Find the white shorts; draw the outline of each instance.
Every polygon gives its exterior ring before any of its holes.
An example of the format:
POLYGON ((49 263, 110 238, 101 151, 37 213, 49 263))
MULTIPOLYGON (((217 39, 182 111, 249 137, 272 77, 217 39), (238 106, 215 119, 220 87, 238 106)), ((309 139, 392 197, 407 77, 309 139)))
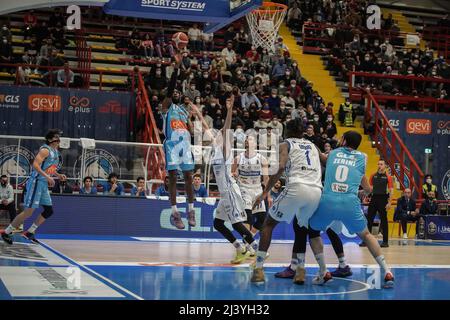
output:
POLYGON ((220 200, 215 212, 215 218, 225 221, 231 222, 232 224, 246 221, 247 217, 244 204, 240 190, 236 182, 233 181, 227 193, 221 196, 220 200))
POLYGON ((342 233, 343 225, 341 221, 335 220, 326 228, 332 230, 337 234, 338 234, 342 233))
POLYGON ((240 188, 242 196, 245 206, 245 210, 252 210, 252 211, 252 213, 266 212, 266 208, 265 203, 263 200, 260 204, 260 205, 253 210, 252 209, 253 205, 253 204, 258 196, 262 194, 263 190, 262 191, 262 187, 252 188, 240 185, 240 188))
POLYGON ((300 227, 308 227, 308 223, 310 218, 314 213, 318 207, 322 193, 322 189, 318 187, 297 183, 288 185, 274 202, 272 206, 269 210, 269 215, 275 220, 280 222, 283 221, 289 223, 293 220, 294 216, 297 217, 298 223, 300 227))

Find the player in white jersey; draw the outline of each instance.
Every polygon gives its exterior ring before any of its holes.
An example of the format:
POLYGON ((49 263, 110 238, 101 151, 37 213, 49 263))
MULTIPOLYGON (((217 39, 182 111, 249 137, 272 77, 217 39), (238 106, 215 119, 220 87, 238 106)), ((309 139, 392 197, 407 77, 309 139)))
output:
MULTIPOLYGON (((244 245, 236 239, 231 231, 225 226, 225 222, 230 222, 233 228, 241 235, 244 240, 253 250, 257 250, 257 244, 249 230, 244 226, 243 222, 247 220, 244 204, 241 193, 236 181, 231 174, 232 157, 231 148, 231 142, 233 139, 231 129, 232 109, 234 102, 234 98, 232 97, 226 101, 227 114, 224 126, 221 131, 222 134, 218 134, 212 138, 214 151, 211 161, 220 195, 220 200, 216 212, 214 223, 214 228, 224 236, 236 249, 236 257, 230 262, 234 264, 239 264, 249 257, 250 253, 244 245)), ((195 105, 191 105, 193 110, 202 122, 203 128, 210 134, 209 128, 195 105)))
MULTIPOLYGON (((245 151, 236 156, 233 163, 232 170, 233 176, 237 178, 238 183, 245 205, 245 209, 247 216, 247 224, 249 225, 250 231, 254 234, 260 230, 261 230, 266 214, 266 209, 265 202, 261 202, 260 205, 253 210, 252 207, 257 197, 261 194, 263 190, 261 182, 265 185, 267 185, 269 179, 268 175, 269 165, 267 159, 261 154, 257 152, 256 147, 257 147, 256 138, 252 135, 248 135, 245 141, 245 151), (263 181, 261 181, 261 177, 263 177, 263 181)), ((268 194, 268 205, 271 206, 272 202, 271 196, 268 194)))
MULTIPOLYGON (((271 189, 275 184, 283 173, 286 175, 286 187, 273 204, 269 210, 269 214, 265 221, 261 232, 261 236, 257 253, 256 265, 252 275, 251 282, 265 282, 263 266, 271 240, 273 230, 279 222, 284 221, 290 223, 295 216, 300 227, 308 227, 309 218, 313 215, 319 204, 322 191, 320 154, 316 146, 311 142, 303 138, 304 129, 300 119, 295 119, 288 122, 286 126, 287 138, 279 147, 279 165, 278 172, 270 177, 269 181, 262 194, 257 199, 254 204, 255 207, 266 198, 271 189)), ((299 276, 304 278, 304 274, 299 274, 299 276)), ((302 271, 297 268, 297 272, 302 271)))

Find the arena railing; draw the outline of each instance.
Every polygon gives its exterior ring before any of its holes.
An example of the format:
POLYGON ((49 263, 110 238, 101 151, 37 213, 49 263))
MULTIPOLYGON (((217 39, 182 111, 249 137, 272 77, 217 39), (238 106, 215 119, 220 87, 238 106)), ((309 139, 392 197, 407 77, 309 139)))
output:
POLYGON ((399 135, 390 123, 388 119, 379 105, 376 99, 369 90, 364 90, 365 105, 365 109, 369 116, 373 121, 374 130, 371 134, 372 141, 374 141, 376 147, 379 151, 382 158, 387 162, 391 169, 391 173, 397 177, 402 189, 408 187, 417 193, 417 198, 420 202, 422 198, 422 187, 424 178, 424 174, 399 135), (409 186, 405 184, 406 176, 409 180, 409 186), (396 164, 399 164, 399 170, 396 170, 396 164))
POLYGON ((76 30, 75 36, 76 44, 76 55, 78 59, 78 69, 82 70, 81 74, 83 81, 83 88, 89 88, 90 84, 90 75, 91 73, 88 71, 86 71, 91 69, 92 50, 90 46, 88 46, 85 36, 84 29, 76 30))
MULTIPOLYGON (((24 84, 20 84, 19 66, 23 71, 26 67, 32 70, 37 69, 46 71, 46 73, 37 75, 33 74, 29 75, 30 80, 45 80, 48 75, 48 83, 40 81, 42 86, 55 86, 57 83, 57 71, 63 70, 63 66, 44 66, 40 65, 20 64, 10 64, 0 63, 0 67, 4 67, 8 69, 15 69, 16 73, 15 74, 14 85, 33 85, 28 83, 24 84), (51 71, 53 76, 49 76, 51 71)), ((109 70, 87 69, 83 69, 70 67, 69 69, 75 73, 75 75, 81 75, 84 73, 95 74, 99 74, 98 86, 98 90, 104 90, 105 83, 110 83, 106 77, 105 79, 105 75, 129 76, 133 74, 133 70, 123 70, 119 71, 109 70)), ((132 78, 132 82, 127 90, 134 92, 135 84, 132 78)), ((73 84, 66 83, 65 86, 66 88, 73 87, 73 84)))
MULTIPOLYGON (((161 143, 159 133, 148 96, 146 87, 141 73, 139 72, 137 75, 138 84, 137 82, 136 103, 137 115, 136 119, 144 118, 144 127, 141 139, 142 142, 156 144, 160 146, 155 151, 150 154, 148 154, 149 166, 147 166, 149 173, 156 178, 162 181, 165 177, 165 173, 164 169, 165 165, 164 160, 165 162, 164 152, 161 143)), ((132 76, 133 80, 136 77, 132 76)))
MULTIPOLYGON (((384 80, 389 79, 394 82, 397 81, 397 86, 404 88, 409 85, 409 90, 424 89, 419 87, 424 85, 433 84, 441 85, 446 87, 450 85, 450 80, 441 78, 394 75, 360 72, 349 72, 348 74, 349 78, 348 85, 350 99, 354 101, 361 100, 364 95, 364 91, 361 90, 363 86, 376 82, 380 83, 384 80)), ((405 105, 412 102, 417 103, 422 110, 429 108, 435 112, 450 112, 450 100, 446 99, 440 99, 428 96, 420 96, 404 93, 401 95, 390 95, 385 93, 375 94, 377 93, 372 93, 378 101, 395 101, 395 109, 398 110, 401 105, 405 105)), ((437 88, 432 90, 438 90, 437 88)))
MULTIPOLYGON (((353 30, 347 25, 340 24, 312 23, 305 23, 302 30, 303 46, 303 52, 308 52, 325 53, 334 46, 335 43, 338 43, 339 47, 343 49, 344 44, 348 43, 344 38, 340 39, 336 39, 336 31, 349 31, 353 30), (331 36, 323 36, 329 28, 334 29, 334 34, 331 36), (311 45, 311 43, 318 43, 323 46, 311 45)), ((399 31, 383 30, 384 29, 376 30, 371 30, 364 28, 358 28, 358 30, 362 32, 362 36, 367 36, 368 38, 389 39, 392 45, 396 47, 403 47, 406 43, 406 39, 408 35, 415 35, 419 37, 420 33, 408 33, 399 31)), ((359 40, 362 40, 361 35, 359 40)))

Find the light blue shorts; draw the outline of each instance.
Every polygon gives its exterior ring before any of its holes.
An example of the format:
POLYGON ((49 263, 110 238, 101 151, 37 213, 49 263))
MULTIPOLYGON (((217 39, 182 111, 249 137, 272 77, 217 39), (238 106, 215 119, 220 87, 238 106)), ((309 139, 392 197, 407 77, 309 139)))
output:
POLYGON ((359 199, 356 195, 330 194, 322 194, 319 206, 309 221, 311 228, 315 230, 325 231, 335 220, 341 221, 350 233, 361 233, 367 226, 367 221, 361 209, 361 204, 359 199))
POLYGON ((52 206, 52 202, 49 191, 48 187, 48 183, 46 180, 30 179, 27 183, 26 187, 27 189, 26 194, 24 200, 24 204, 25 208, 38 208, 41 206, 52 206))

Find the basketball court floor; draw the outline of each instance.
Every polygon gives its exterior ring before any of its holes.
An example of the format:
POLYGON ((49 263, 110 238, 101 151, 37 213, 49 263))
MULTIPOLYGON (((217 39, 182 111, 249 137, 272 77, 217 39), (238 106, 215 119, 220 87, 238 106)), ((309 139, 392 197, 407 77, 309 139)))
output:
MULTIPOLYGON (((395 289, 379 289, 382 283, 379 271, 366 248, 360 248, 356 242, 350 241, 345 243, 344 248, 348 262, 352 267, 354 276, 344 279, 335 279, 323 286, 312 286, 311 281, 318 268, 309 248, 307 256, 307 280, 304 286, 294 285, 290 279, 277 279, 273 275, 286 266, 290 259, 292 242, 276 242, 272 244, 266 266, 266 284, 258 285, 250 283, 251 272, 249 266, 250 261, 237 267, 229 264, 235 250, 230 244, 218 241, 116 237, 103 237, 40 235, 41 245, 32 244, 15 234, 16 243, 11 247, 0 241, 0 299, 119 299, 172 300, 298 300, 378 300, 409 299, 431 300, 450 299, 450 242, 435 242, 412 240, 390 240, 390 247, 382 249, 388 262, 392 267, 396 280, 395 289)), ((337 260, 331 247, 328 243, 325 249, 326 259, 330 269, 335 269, 337 260)))

